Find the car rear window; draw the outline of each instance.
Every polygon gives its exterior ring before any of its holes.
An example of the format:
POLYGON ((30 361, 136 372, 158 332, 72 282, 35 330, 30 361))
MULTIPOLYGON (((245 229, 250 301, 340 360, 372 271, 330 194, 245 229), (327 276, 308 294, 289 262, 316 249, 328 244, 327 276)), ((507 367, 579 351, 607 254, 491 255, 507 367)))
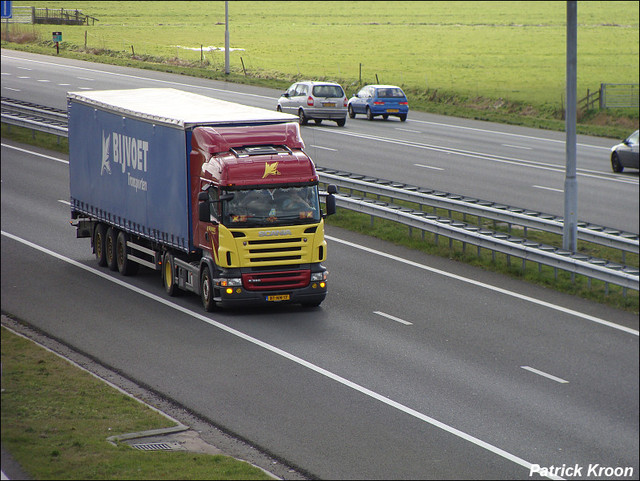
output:
POLYGON ((378 89, 378 97, 381 98, 402 98, 405 96, 403 92, 400 88, 381 88, 383 89, 378 89))
POLYGON ((318 97, 343 97, 344 95, 343 91, 341 87, 336 85, 318 85, 313 87, 313 96, 318 97))

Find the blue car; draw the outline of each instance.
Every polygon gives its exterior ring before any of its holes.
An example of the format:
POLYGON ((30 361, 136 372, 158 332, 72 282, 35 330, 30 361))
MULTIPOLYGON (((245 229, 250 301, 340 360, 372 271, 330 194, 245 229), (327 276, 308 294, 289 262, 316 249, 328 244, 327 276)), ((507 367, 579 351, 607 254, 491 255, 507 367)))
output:
POLYGON ((353 97, 348 101, 348 114, 350 118, 355 118, 357 114, 365 114, 368 120, 372 120, 376 116, 382 116, 385 120, 390 116, 396 116, 402 121, 406 121, 407 116, 409 109, 407 98, 402 89, 396 86, 386 85, 366 85, 353 97))

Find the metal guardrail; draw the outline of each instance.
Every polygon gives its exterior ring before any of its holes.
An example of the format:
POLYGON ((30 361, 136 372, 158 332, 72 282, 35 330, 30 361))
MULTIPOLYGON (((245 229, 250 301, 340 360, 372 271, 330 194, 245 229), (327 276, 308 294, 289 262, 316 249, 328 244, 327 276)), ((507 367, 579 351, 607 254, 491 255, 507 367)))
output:
MULTIPOLYGON (((517 237, 431 214, 422 210, 416 210, 365 197, 361 198, 340 194, 335 197, 340 207, 396 222, 431 233, 461 242, 464 250, 467 244, 476 246, 478 250, 486 249, 522 259, 523 270, 527 261, 550 267, 623 287, 625 294, 627 289, 639 290, 639 270, 609 261, 566 251, 556 247, 536 243, 521 237, 517 237)), ((344 189, 415 203, 421 206, 444 209, 512 225, 518 225, 527 228, 562 234, 562 219, 554 216, 448 193, 431 190, 367 176, 317 167, 321 182, 325 184, 332 183, 344 189)), ((66 112, 23 102, 18 102, 2 97, 2 122, 67 137, 66 112)), ((582 223, 578 228, 579 239, 619 249, 625 252, 639 253, 638 234, 621 232, 605 227, 582 223)))
MULTIPOLYGON (((347 172, 317 167, 318 172, 322 179, 335 184, 341 188, 389 198, 419 204, 423 206, 448 210, 525 228, 524 236, 528 228, 561 235, 563 231, 563 218, 552 215, 492 202, 400 183, 347 172)), ((578 239, 636 254, 640 253, 640 244, 638 235, 580 221, 578 228, 578 239)))
POLYGON ((49 107, 41 106, 27 102, 10 99, 2 97, 1 102, 1 118, 3 122, 44 132, 64 137, 68 137, 67 125, 68 124, 66 111, 49 107))

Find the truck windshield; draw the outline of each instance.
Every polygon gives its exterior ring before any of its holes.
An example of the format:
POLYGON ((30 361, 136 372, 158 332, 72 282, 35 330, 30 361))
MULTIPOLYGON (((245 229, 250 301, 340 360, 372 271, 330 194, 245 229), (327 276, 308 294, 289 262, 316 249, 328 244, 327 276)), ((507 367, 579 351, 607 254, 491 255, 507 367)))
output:
POLYGON ((320 210, 317 184, 312 186, 242 190, 235 190, 231 191, 234 195, 233 199, 223 204, 223 224, 229 227, 297 224, 316 223, 320 221, 320 210))

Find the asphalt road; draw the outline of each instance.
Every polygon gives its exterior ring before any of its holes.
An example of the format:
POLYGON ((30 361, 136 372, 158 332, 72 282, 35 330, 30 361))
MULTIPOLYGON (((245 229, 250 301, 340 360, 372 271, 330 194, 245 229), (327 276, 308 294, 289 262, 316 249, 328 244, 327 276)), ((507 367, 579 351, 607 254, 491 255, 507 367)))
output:
MULTIPOLYGON (((428 256, 329 227, 329 296, 319 309, 288 307, 204 313, 196 296, 166 298, 158 275, 147 270, 129 279, 96 267, 87 239, 77 239, 69 221, 68 167, 63 156, 2 142, 2 198, 1 289, 2 311, 21 319, 175 401, 313 477, 328 479, 527 479, 532 466, 582 466, 584 476, 590 466, 631 467, 638 478, 638 316, 532 286, 443 259, 428 256)), ((349 120, 343 129, 332 124, 302 128, 307 149, 318 164, 562 215, 564 134, 411 113, 408 122, 349 120)), ((171 86, 266 108, 275 108, 277 91, 14 52, 2 51, 2 95, 64 108, 66 90, 171 86)), ((579 137, 579 219, 638 233, 638 172, 610 173, 607 150, 617 140, 579 137)))
POLYGON ((320 308, 307 310, 294 306, 204 313, 196 296, 166 297, 157 274, 144 269, 137 277, 125 278, 96 266, 87 239, 77 239, 69 222, 68 167, 63 156, 2 142, 1 285, 2 312, 16 316, 180 404, 313 477, 325 479, 514 479, 528 478, 531 466, 583 466, 630 467, 638 477, 638 316, 511 280, 442 258, 436 258, 328 227, 330 294, 320 308))
MULTIPOLYGON (((309 153, 319 166, 343 170, 557 215, 564 216, 565 136, 564 132, 555 132, 426 114, 412 111, 406 123, 396 119, 367 121, 363 116, 348 120, 342 128, 331 122, 303 127, 302 134, 309 153)), ((11 51, 2 49, 2 95, 54 107, 66 109, 66 91, 155 87, 172 87, 222 99, 275 110, 280 91, 156 72, 11 51)), ((577 136, 578 220, 634 233, 640 233, 638 171, 629 169, 620 174, 612 173, 609 159, 610 148, 621 140, 577 136)))

